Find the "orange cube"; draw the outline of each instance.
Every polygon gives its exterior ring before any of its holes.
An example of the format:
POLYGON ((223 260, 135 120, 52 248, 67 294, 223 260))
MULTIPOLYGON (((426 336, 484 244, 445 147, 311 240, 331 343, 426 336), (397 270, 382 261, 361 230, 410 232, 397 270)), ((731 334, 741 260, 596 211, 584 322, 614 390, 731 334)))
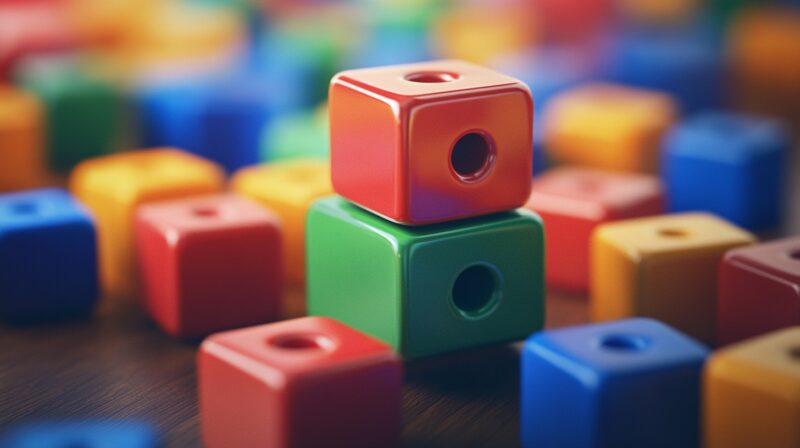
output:
POLYGON ((76 167, 70 178, 70 187, 75 196, 93 211, 97 223, 102 280, 106 293, 117 296, 130 294, 135 291, 137 273, 135 268, 134 235, 133 225, 136 208, 142 204, 164 200, 220 192, 224 187, 224 174, 220 167, 204 159, 170 148, 157 149, 118 154, 85 161, 76 167))
POLYGON ((0 191, 16 190, 31 188, 42 185, 46 174, 43 150, 43 138, 44 118, 42 105, 34 95, 7 85, 0 85, 0 191))
POLYGON ((575 88, 556 97, 544 109, 544 137, 546 146, 556 161, 616 171, 653 173, 657 171, 660 146, 662 135, 673 123, 677 115, 677 106, 668 95, 646 90, 599 83, 575 88))

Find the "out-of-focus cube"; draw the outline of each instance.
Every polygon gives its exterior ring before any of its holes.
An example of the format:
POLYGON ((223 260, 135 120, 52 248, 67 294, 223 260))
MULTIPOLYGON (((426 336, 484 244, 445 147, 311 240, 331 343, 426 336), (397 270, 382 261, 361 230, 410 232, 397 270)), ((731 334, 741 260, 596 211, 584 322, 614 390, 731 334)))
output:
POLYGON ((0 191, 17 190, 30 188, 38 186, 44 182, 45 172, 45 160, 43 143, 44 137, 44 116, 41 103, 34 95, 11 86, 0 84, 0 191))
POLYGON ((612 0, 531 0, 533 9, 531 13, 538 17, 545 39, 560 42, 569 41, 582 43, 594 36, 611 20, 614 6, 612 0))
MULTIPOLYGON (((626 22, 635 25, 644 26, 651 25, 655 27, 669 25, 674 26, 681 25, 696 19, 704 6, 704 2, 700 0, 614 0, 614 4, 618 9, 617 14, 626 22)), ((731 0, 726 1, 733 4, 731 0)))
POLYGON ((262 133, 260 143, 260 156, 262 161, 274 162, 295 159, 311 158, 328 160, 330 152, 328 111, 326 107, 321 107, 312 113, 304 112, 277 117, 266 126, 262 133))
POLYGON ((161 440, 153 426, 148 423, 133 421, 89 421, 61 421, 43 422, 23 424, 11 429, 4 438, 0 436, 0 446, 7 448, 60 448, 71 447, 94 448, 162 448, 161 440))

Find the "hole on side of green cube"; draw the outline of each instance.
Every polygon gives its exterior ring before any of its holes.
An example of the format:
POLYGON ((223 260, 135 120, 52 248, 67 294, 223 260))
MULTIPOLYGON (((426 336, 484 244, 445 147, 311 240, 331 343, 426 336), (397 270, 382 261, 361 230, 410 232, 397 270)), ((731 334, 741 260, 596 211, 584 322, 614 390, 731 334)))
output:
POLYGON ((627 334, 611 334, 603 336, 600 340, 600 346, 607 350, 621 352, 637 352, 645 350, 650 345, 650 341, 646 338, 642 336, 627 334))
POLYGON ((298 351, 325 350, 331 349, 334 345, 333 341, 329 337, 317 334, 308 334, 301 333, 297 334, 289 334, 277 336, 269 341, 269 344, 280 349, 298 351))
POLYGON ((457 276, 453 285, 451 295, 452 303, 463 316, 473 319, 484 317, 494 310, 499 300, 500 292, 500 280, 499 275, 495 269, 483 264, 476 264, 466 268, 457 276))
POLYGON ((33 202, 29 202, 17 202, 10 205, 10 209, 12 213, 20 215, 28 215, 33 214, 37 212, 39 208, 37 204, 33 202))
POLYGON ((494 145, 490 137, 485 133, 478 131, 471 131, 458 138, 454 144, 450 156, 450 161, 452 170, 459 179, 464 182, 476 182, 485 178, 491 170, 494 165, 496 157, 494 145))
POLYGON ((683 238, 688 236, 688 232, 684 230, 676 228, 665 228, 658 230, 658 234, 663 237, 670 238, 683 238))
POLYGON ((460 75, 452 72, 436 71, 423 71, 419 72, 415 72, 405 75, 404 78, 406 81, 418 83, 437 83, 452 82, 460 79, 460 75))
POLYGON ((218 217, 220 213, 218 209, 210 206, 203 206, 201 207, 197 207, 192 210, 192 214, 197 217, 202 218, 213 218, 218 217))

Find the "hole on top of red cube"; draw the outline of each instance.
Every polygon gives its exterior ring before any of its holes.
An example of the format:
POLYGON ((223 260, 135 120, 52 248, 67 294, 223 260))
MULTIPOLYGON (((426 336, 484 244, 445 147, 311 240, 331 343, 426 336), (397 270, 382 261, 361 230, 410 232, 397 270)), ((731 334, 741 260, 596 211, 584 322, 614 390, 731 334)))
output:
POLYGON ((424 71, 420 72, 416 72, 405 75, 404 79, 407 81, 419 83, 439 83, 450 82, 458 80, 461 77, 457 73, 440 71, 424 71))
POLYGON ((292 350, 328 350, 332 348, 334 344, 332 340, 326 336, 310 334, 288 334, 276 337, 270 340, 270 344, 281 349, 292 350))
POLYGON ((219 210, 213 207, 207 206, 202 207, 197 207, 192 210, 193 215, 197 217, 204 218, 213 218, 219 216, 219 210))
POLYGON ((493 166, 495 161, 495 153, 494 146, 489 137, 485 134, 481 132, 469 132, 460 137, 455 143, 451 151, 451 165, 452 169, 459 179, 465 182, 475 182, 483 179, 489 172, 493 166))
POLYGON ((675 228, 666 228, 658 230, 659 236, 670 238, 682 238, 688 236, 688 232, 684 230, 675 228))
POLYGON ((10 205, 10 209, 13 213, 23 215, 36 213, 38 209, 37 203, 32 202, 18 202, 10 205))
POLYGON ((452 288, 452 303, 461 314, 469 318, 482 318, 493 310, 499 299, 499 274, 491 267, 482 264, 478 264, 465 268, 457 277, 452 288))
POLYGON ((644 350, 648 347, 650 343, 648 339, 642 336, 627 334, 610 334, 602 337, 600 341, 600 346, 605 349, 613 351, 626 352, 636 352, 644 350))

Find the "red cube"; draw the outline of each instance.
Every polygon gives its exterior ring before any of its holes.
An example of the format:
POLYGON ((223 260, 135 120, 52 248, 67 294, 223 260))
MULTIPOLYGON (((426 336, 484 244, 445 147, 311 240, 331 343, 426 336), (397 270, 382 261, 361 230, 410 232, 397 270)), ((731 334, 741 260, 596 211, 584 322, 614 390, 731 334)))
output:
POLYGON ((719 272, 718 300, 717 305, 717 345, 726 345, 757 336, 787 327, 800 325, 800 236, 744 247, 727 252, 722 261, 719 272))
POLYGON ((203 342, 198 355, 198 377, 200 410, 203 438, 207 448, 294 447, 334 447, 365 448, 398 446, 400 441, 402 406, 402 364, 389 346, 332 319, 320 317, 306 317, 213 335, 203 342))
POLYGON ((197 338, 221 330, 268 322, 281 317, 282 270, 279 222, 272 214, 249 200, 232 195, 217 195, 144 205, 138 210, 135 230, 142 289, 141 295, 148 313, 165 332, 176 337, 197 338))
POLYGON ((656 177, 646 175, 613 173, 590 169, 565 167, 546 171, 533 182, 532 192, 526 207, 540 214, 545 225, 546 279, 549 286, 577 292, 586 292, 589 284, 589 252, 591 235, 597 225, 611 221, 659 214, 663 212, 664 200, 662 186, 656 177))
POLYGON ((332 181, 335 191, 349 200, 391 221, 414 225, 446 221, 502 211, 522 206, 529 195, 532 158, 532 100, 528 87, 518 80, 475 65, 457 61, 435 62, 346 71, 336 75, 330 84, 329 101, 332 181))

